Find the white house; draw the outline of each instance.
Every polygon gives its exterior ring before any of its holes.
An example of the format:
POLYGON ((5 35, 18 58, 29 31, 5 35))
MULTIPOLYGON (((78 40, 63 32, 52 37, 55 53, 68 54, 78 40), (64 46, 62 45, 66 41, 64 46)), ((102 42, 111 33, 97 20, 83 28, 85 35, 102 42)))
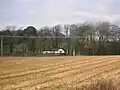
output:
POLYGON ((44 55, 49 54, 54 54, 52 55, 56 54, 55 55, 65 54, 65 51, 62 49, 57 49, 57 50, 45 51, 43 51, 43 53, 44 55))

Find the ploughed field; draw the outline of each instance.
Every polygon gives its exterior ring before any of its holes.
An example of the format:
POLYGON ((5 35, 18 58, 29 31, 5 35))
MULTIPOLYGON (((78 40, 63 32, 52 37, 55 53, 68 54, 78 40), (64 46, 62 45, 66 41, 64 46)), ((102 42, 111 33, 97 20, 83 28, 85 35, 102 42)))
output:
POLYGON ((0 57, 0 90, 65 90, 76 87, 80 87, 83 85, 85 85, 91 83, 92 80, 95 80, 101 78, 118 78, 117 81, 120 77, 120 56, 75 56, 71 57, 67 56, 69 57, 0 57))

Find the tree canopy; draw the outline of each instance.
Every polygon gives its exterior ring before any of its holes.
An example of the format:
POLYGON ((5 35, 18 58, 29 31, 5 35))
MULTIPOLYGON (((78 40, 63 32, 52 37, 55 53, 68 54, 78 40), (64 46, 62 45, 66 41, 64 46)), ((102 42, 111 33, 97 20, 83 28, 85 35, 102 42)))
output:
POLYGON ((15 26, 8 26, 2 30, 0 32, 0 36, 10 36, 12 37, 4 38, 3 37, 4 43, 3 41, 4 47, 4 55, 20 55, 24 56, 38 55, 42 55, 42 51, 45 50, 49 50, 57 48, 62 48, 67 51, 65 53, 72 56, 74 51, 76 55, 101 55, 116 54, 120 54, 120 36, 120 28, 118 25, 112 24, 108 22, 100 22, 102 23, 92 24, 87 23, 79 24, 72 24, 58 25, 51 27, 46 26, 38 30, 33 26, 28 26, 27 28, 23 29, 22 27, 18 28, 15 26), (38 38, 25 38, 28 37, 31 36, 40 37, 38 38), (11 36, 22 36, 24 36, 20 38, 20 37, 17 38, 11 36))

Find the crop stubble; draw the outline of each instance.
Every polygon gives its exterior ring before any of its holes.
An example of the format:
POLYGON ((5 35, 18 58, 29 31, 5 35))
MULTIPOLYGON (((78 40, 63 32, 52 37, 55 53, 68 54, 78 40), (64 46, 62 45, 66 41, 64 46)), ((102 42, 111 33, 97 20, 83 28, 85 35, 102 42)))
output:
POLYGON ((83 84, 92 79, 96 79, 101 77, 104 76, 111 78, 114 77, 120 77, 120 56, 77 56, 75 57, 27 57, 23 58, 17 57, 14 58, 12 57, 6 60, 5 61, 3 57, 2 59, 4 60, 0 60, 0 90, 13 90, 20 89, 27 90, 46 89, 54 88, 58 87, 64 89, 68 86, 79 86, 83 84))

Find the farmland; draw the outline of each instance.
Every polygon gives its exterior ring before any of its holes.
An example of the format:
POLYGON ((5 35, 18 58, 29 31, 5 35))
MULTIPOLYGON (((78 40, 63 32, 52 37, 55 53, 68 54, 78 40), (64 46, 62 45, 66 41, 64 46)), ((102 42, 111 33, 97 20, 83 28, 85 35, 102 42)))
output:
POLYGON ((118 78, 119 80, 120 74, 120 56, 75 56, 72 57, 68 56, 66 57, 1 57, 0 60, 0 90, 65 90, 72 87, 80 87, 83 85, 90 83, 91 80, 94 80, 102 78, 118 78))

